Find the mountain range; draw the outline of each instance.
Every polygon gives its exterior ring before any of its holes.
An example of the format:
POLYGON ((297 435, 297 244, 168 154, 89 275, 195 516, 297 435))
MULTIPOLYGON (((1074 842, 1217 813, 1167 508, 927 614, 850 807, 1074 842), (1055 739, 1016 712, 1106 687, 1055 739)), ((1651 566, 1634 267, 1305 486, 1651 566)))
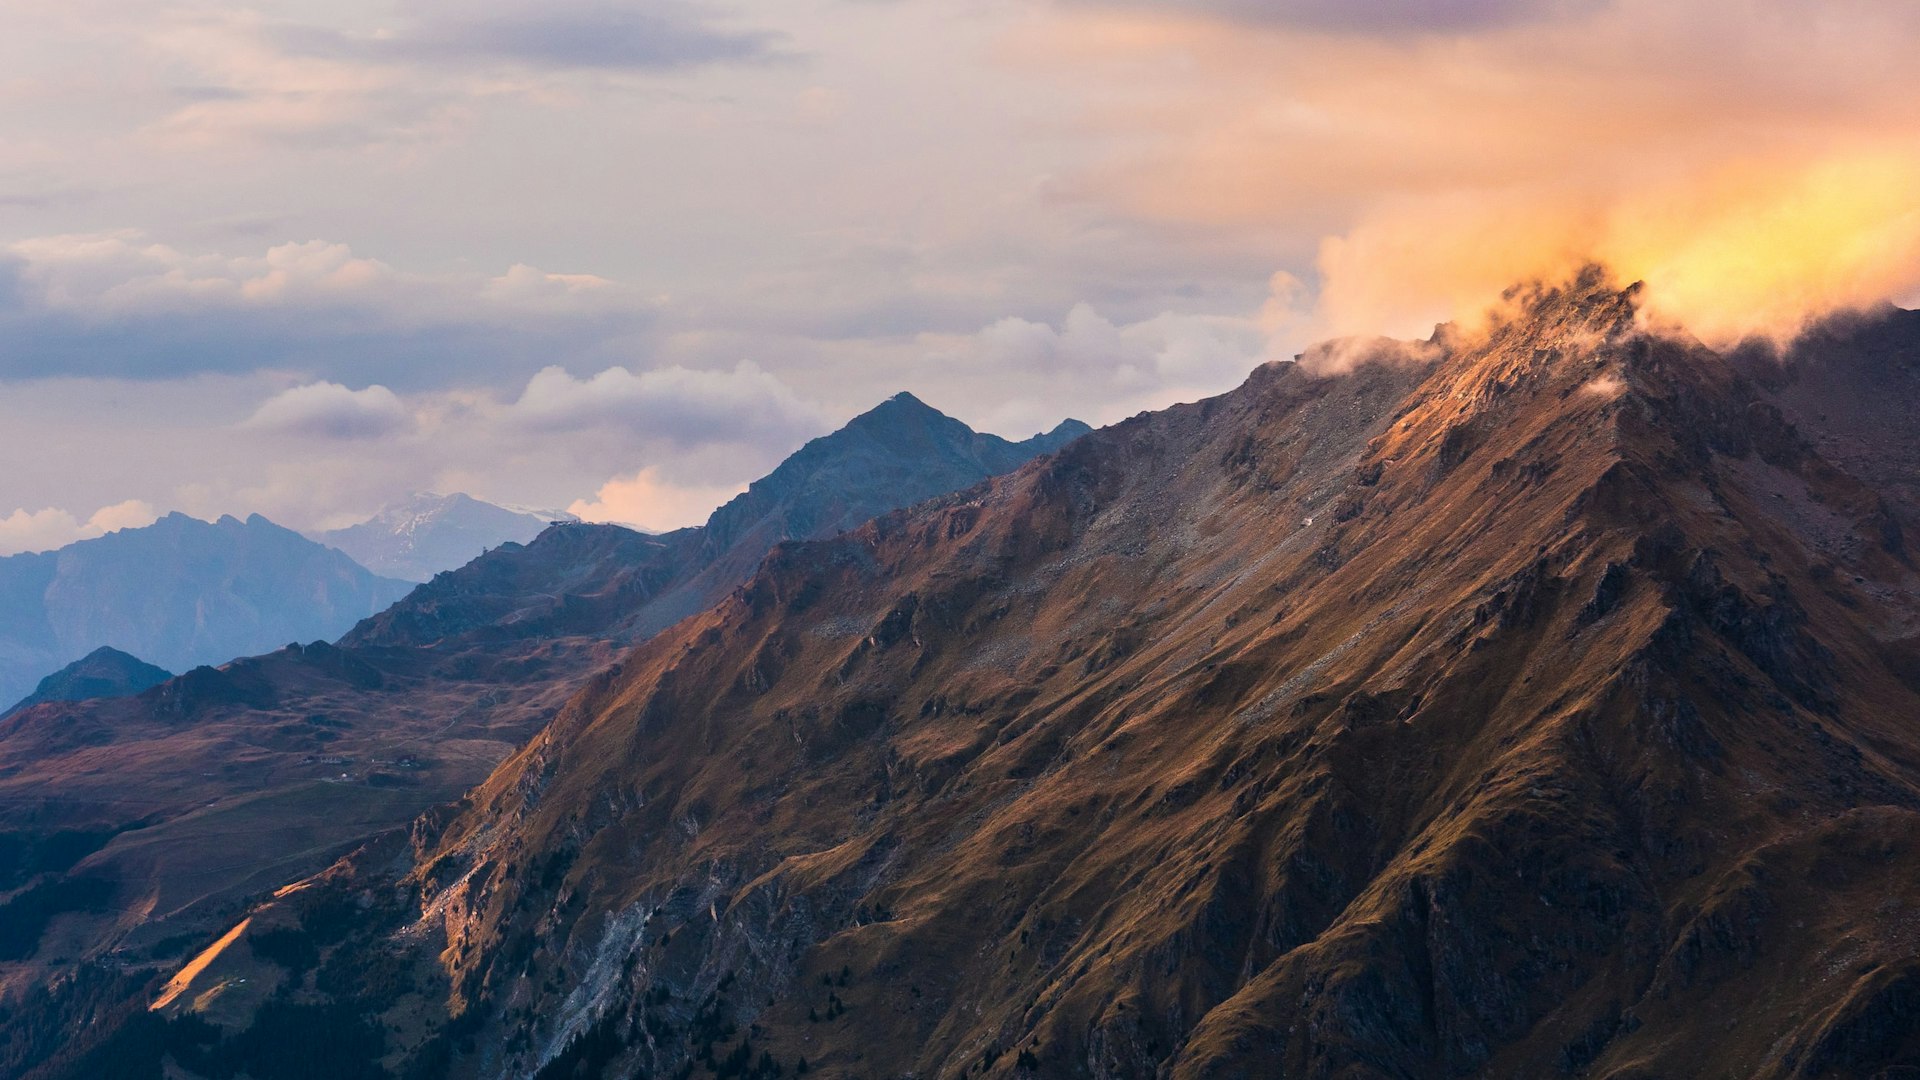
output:
MULTIPOLYGON (((332 646, 171 681, 129 702, 31 708, 0 728, 0 807, 38 800, 1 923, 29 995, 0 1024, 0 1065, 38 1080, 109 1074, 203 1077, 1158 1077, 1899 1077, 1920 1070, 1920 579, 1913 547, 1919 500, 1920 316, 1889 309, 1821 324, 1785 351, 1758 343, 1720 351, 1642 320, 1638 293, 1593 268, 1566 285, 1525 287, 1483 332, 1444 327, 1418 349, 1345 342, 1260 368, 1237 390, 1088 433, 968 487, 870 513, 818 479, 882 444, 938 461, 961 442, 933 418, 855 433, 761 494, 754 517, 679 540, 564 525, 442 577, 332 646), (222 854, 258 873, 181 909, 144 898, 196 876, 190 859, 139 878, 140 855, 235 836, 184 810, 209 789, 184 786, 177 811, 121 802, 118 826, 78 810, 89 753, 165 745, 177 776, 216 764, 181 735, 265 763, 275 748, 237 734, 318 710, 347 708, 339 745, 433 717, 418 753, 487 723, 532 735, 458 798, 437 764, 408 827, 370 830, 317 873, 271 857, 292 815, 222 854), (71 764, 61 784, 18 787, 26 760, 71 764), (733 558, 756 567, 697 598, 689 585, 733 558), (106 838, 87 855, 46 828, 106 838)), ((332 787, 378 792, 354 771, 332 787)))
POLYGON ((535 512, 511 509, 478 500, 462 493, 446 494, 418 494, 384 509, 367 521, 345 528, 308 534, 314 541, 342 551, 378 575, 413 582, 424 582, 441 572, 458 568, 492 548, 507 542, 526 543, 555 520, 574 520, 562 511, 535 512))
POLYGON ((789 539, 826 537, 881 513, 1024 464, 1086 430, 1074 423, 1020 444, 982 435, 913 399, 902 396, 810 444, 700 527, 655 538, 607 524, 555 523, 526 545, 507 542, 462 569, 443 574, 331 645, 317 642, 188 672, 131 698, 36 704, 0 721, 0 854, 56 847, 68 856, 51 864, 27 855, 1 871, 0 990, 54 995, 12 1024, 0 1015, 0 1074, 12 1075, 48 1053, 47 1033, 61 1030, 70 1008, 110 1010, 252 896, 318 870, 372 836, 401 835, 418 812, 460 796, 559 712, 579 688, 683 609, 704 609, 736 589, 770 548, 789 539))
POLYGON ((1916 413, 1920 338, 1906 314, 1824 329, 1785 358, 1716 350, 1640 323, 1636 294, 1593 270, 1568 287, 1527 289, 1485 334, 1450 332, 1337 373, 1269 364, 1230 394, 1103 428, 1020 470, 816 542, 777 545, 744 587, 644 643, 585 685, 532 740, 465 796, 249 909, 118 1036, 196 1075, 294 1076, 261 1049, 275 1036, 324 1044, 335 1075, 510 1076, 1656 1077, 1895 1077, 1920 1069, 1920 891, 1920 583, 1909 538, 1920 511, 1906 486, 1920 434, 1885 418, 1916 413), (1848 459, 1870 437, 1885 452, 1848 459))
POLYGON ((0 557, 0 700, 12 701, 26 695, 39 679, 105 645, 173 670, 218 663, 292 642, 333 638, 406 594, 410 584, 377 576, 345 556, 254 514, 244 521, 228 515, 209 523, 175 512, 144 528, 125 529, 49 552, 0 557))

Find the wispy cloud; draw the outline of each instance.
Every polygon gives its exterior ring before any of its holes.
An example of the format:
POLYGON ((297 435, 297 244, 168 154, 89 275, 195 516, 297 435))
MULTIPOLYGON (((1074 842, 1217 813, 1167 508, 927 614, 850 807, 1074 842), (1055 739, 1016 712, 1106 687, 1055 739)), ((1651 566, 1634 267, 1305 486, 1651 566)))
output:
POLYGON ((376 384, 357 391, 336 383, 319 382, 291 388, 264 402, 246 423, 248 428, 337 440, 379 438, 410 430, 414 425, 413 416, 390 389, 376 384))
POLYGON ((1475 31, 1541 22, 1598 8, 1609 0, 1072 0, 1080 4, 1115 9, 1219 17, 1250 25, 1394 37, 1475 31))
POLYGON ((140 527, 152 523, 158 516, 151 505, 139 500, 128 501, 101 508, 86 519, 81 519, 64 509, 48 508, 31 512, 20 508, 0 518, 0 556, 52 550, 80 540, 93 538, 119 529, 140 527))
POLYGON ((594 275, 554 273, 519 264, 498 274, 405 272, 337 243, 313 241, 280 244, 254 254, 190 252, 153 241, 136 231, 29 238, 0 248, 0 325, 10 345, 0 356, 0 379, 86 374, 162 378, 201 372, 277 368, 327 379, 412 386, 521 376, 554 359, 585 358, 615 339, 630 348, 645 338, 658 309, 654 299, 594 275))
POLYGON ((185 147, 211 147, 252 141, 358 145, 444 139, 471 122, 475 102, 509 93, 549 102, 568 98, 549 82, 578 75, 605 77, 670 75, 719 65, 759 64, 792 59, 784 34, 729 22, 701 5, 681 0, 650 0, 621 4, 584 0, 476 0, 476 2, 411 4, 407 14, 385 24, 329 25, 270 17, 254 10, 203 10, 159 16, 146 35, 147 46, 193 74, 171 90, 181 104, 148 129, 151 137, 185 147))
POLYGON ((193 81, 175 84, 176 106, 147 127, 147 139, 178 150, 204 151, 238 144, 287 142, 351 145, 433 138, 458 117, 458 89, 412 78, 402 66, 362 58, 288 49, 283 40, 290 30, 255 10, 206 10, 159 14, 144 32, 144 51, 187 73, 193 81))
POLYGON ((1320 234, 1321 309, 1329 330, 1410 333, 1495 299, 1503 285, 1601 259, 1629 278, 1647 278, 1654 308, 1708 336, 1791 331, 1814 313, 1909 294, 1920 282, 1920 226, 1910 195, 1920 188, 1920 77, 1907 46, 1920 32, 1920 9, 1861 0, 1711 0, 1682 4, 1635 0, 1588 4, 1437 4, 1357 3, 1346 36, 1327 36, 1318 3, 1084 1, 1023 39, 1027 61, 1069 69, 1111 88, 1098 122, 1130 134, 1136 151, 1080 176, 1080 192, 1155 220, 1320 234))
POLYGON ((713 12, 691 3, 657 0, 621 4, 562 0, 546 3, 465 3, 442 6, 396 32, 344 46, 371 56, 397 56, 465 67, 504 63, 544 70, 674 71, 715 64, 764 62, 782 56, 784 35, 764 30, 731 28, 722 24, 713 12))

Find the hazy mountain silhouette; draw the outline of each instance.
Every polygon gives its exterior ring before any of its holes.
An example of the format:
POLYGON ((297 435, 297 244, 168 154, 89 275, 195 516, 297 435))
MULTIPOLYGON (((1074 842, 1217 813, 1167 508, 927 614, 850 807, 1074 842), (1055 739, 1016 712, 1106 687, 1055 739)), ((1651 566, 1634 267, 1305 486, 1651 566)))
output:
POLYGON ((81 659, 42 679, 32 694, 4 712, 0 716, 42 702, 68 702, 133 696, 172 678, 172 673, 111 647, 102 646, 81 659))
POLYGON ((127 529, 48 552, 0 557, 0 701, 25 695, 40 678, 102 646, 111 646, 175 671, 220 662, 298 641, 332 638, 407 593, 407 583, 378 577, 345 556, 254 514, 244 521, 229 516, 210 523, 175 512, 144 528, 127 529))
POLYGON ((309 534, 315 541, 340 550, 379 575, 414 582, 425 582, 439 572, 456 569, 501 543, 530 541, 554 520, 569 519, 570 515, 555 511, 540 513, 509 509, 456 493, 452 494, 418 494, 385 509, 367 521, 347 528, 309 534))

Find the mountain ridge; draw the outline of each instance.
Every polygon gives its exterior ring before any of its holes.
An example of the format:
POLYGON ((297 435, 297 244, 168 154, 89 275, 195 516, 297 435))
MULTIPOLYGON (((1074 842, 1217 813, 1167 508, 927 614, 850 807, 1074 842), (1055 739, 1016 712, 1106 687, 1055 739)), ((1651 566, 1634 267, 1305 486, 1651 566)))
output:
MULTIPOLYGON (((1920 689, 1899 674, 1915 657, 1913 556, 1885 522, 1897 504, 1823 458, 1759 386, 1700 344, 1639 331, 1634 293, 1592 275, 1521 297, 1521 314, 1427 364, 1365 363, 1337 377, 1268 365, 1229 395, 1128 420, 974 492, 918 505, 829 540, 778 545, 744 589, 626 656, 461 804, 422 818, 394 878, 391 848, 348 862, 253 916, 299 933, 315 904, 359 896, 379 914, 320 961, 349 971, 393 950, 412 960, 414 991, 339 999, 404 1031, 459 1030, 397 1039, 386 1053, 441 1075, 587 1076, 807 1063, 817 1075, 1314 1076, 1548 1075, 1862 1075, 1920 1064, 1907 1004, 1920 976, 1907 933, 1920 907, 1907 881, 1920 855, 1920 689)), ((244 1032, 250 995, 227 993, 213 1011, 244 1032)))

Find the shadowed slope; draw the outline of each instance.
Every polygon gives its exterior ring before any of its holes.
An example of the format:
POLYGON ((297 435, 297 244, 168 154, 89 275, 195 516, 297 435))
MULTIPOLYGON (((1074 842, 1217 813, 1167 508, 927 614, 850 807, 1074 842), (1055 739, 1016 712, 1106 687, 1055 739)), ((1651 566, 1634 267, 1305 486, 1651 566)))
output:
POLYGON ((1876 493, 1888 501, 1906 530, 1920 529, 1920 425, 1914 422, 1913 403, 1920 398, 1920 312, 1888 308, 1836 316, 1810 329, 1781 356, 1766 348, 1742 350, 1737 356, 1743 371, 1758 383, 1767 399, 1804 432, 1820 455, 1873 487, 1876 493))

